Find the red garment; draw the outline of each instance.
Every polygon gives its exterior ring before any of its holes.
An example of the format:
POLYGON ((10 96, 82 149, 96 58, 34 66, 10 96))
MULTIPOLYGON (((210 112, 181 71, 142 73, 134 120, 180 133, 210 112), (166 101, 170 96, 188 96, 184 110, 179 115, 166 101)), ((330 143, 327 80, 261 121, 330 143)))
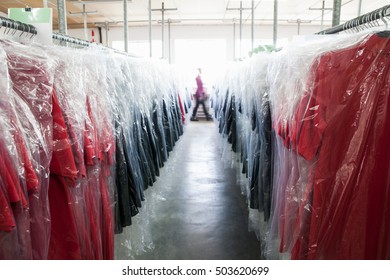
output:
POLYGON ((71 179, 55 174, 50 174, 50 182, 49 195, 52 225, 48 259, 57 260, 78 260, 82 259, 79 239, 74 216, 71 207, 68 202, 71 200, 67 187, 73 183, 71 179))
POLYGON ((0 251, 0 259, 32 259, 31 240, 29 234, 28 204, 24 193, 19 182, 19 178, 15 171, 16 169, 12 162, 12 160, 2 147, 0 147, 0 153, 1 157, 0 166, 0 178, 5 187, 0 186, 2 194, 0 214, 2 215, 1 227, 0 231, 4 231, 6 233, 0 233, 0 241, 2 249, 0 251))
POLYGON ((103 250, 103 258, 107 260, 113 260, 114 258, 114 211, 113 204, 114 206, 113 196, 114 190, 112 189, 114 185, 113 181, 109 182, 109 179, 112 177, 111 168, 114 164, 115 146, 115 141, 113 132, 107 119, 103 123, 103 128, 102 132, 105 136, 103 138, 103 143, 101 143, 102 153, 102 161, 99 182, 101 197, 102 208, 101 227, 101 231, 103 250))
POLYGON ((13 214, 12 210, 11 205, 8 200, 7 194, 5 191, 5 187, 1 179, 1 174, 0 177, 0 260, 13 259, 19 259, 18 252, 18 237, 16 229, 16 223, 13 214))
POLYGON ((7 153, 4 151, 4 147, 0 145, 0 158, 2 159, 0 162, 0 207, 0 231, 11 232, 16 225, 13 215, 11 206, 9 200, 9 194, 14 202, 20 201, 20 196, 15 185, 18 181, 16 177, 12 178, 8 170, 9 167, 5 166, 6 157, 8 157, 7 153), (5 190, 8 189, 8 191, 5 190))
POLYGON ((101 230, 101 222, 102 212, 101 197, 99 185, 99 174, 101 173, 99 145, 97 128, 93 117, 89 98, 87 98, 87 110, 88 116, 86 124, 86 132, 87 138, 84 144, 85 146, 85 161, 89 167, 87 168, 88 184, 86 191, 86 200, 88 209, 89 221, 91 226, 90 231, 91 235, 91 239, 93 246, 95 259, 103 259, 103 254, 101 230))
POLYGON ((34 259, 47 259, 48 246, 50 235, 50 214, 48 202, 49 166, 51 155, 50 151, 52 136, 51 97, 53 78, 51 71, 51 61, 42 53, 28 46, 3 41, 2 44, 7 53, 8 72, 12 85, 12 91, 10 95, 16 107, 8 114, 15 127, 14 139, 17 145, 20 159, 24 168, 24 175, 28 193, 30 224, 27 235, 28 233, 31 237, 32 254, 34 259))
POLYGON ((4 146, 0 148, 1 157, 0 166, 0 176, 2 181, 3 181, 8 198, 11 203, 21 203, 25 209, 28 207, 28 203, 21 185, 20 186, 20 181, 16 172, 17 169, 13 163, 11 158, 8 153, 4 150, 4 146))
POLYGON ((0 185, 0 189, 1 206, 0 213, 1 217, 0 228, 0 242, 1 246, 0 255, 0 259, 31 259, 32 257, 31 239, 29 233, 29 227, 28 204, 25 194, 21 185, 19 177, 16 171, 17 169, 13 163, 13 160, 5 149, 4 145, 0 145, 0 179, 3 186, 0 185))
POLYGON ((78 174, 64 118, 54 89, 53 91, 53 151, 52 160, 50 166, 50 183, 49 194, 50 208, 52 220, 52 225, 49 252, 49 259, 82 259, 81 252, 81 247, 76 225, 75 217, 72 208, 71 204, 74 200, 68 188, 74 187, 78 174))
MULTIPOLYGON (((90 260, 96 259, 91 239, 91 230, 90 219, 88 213, 88 207, 86 197, 86 193, 88 186, 87 170, 85 164, 85 153, 87 153, 86 149, 83 147, 88 139, 85 138, 85 131, 77 131, 74 126, 79 124, 67 123, 68 131, 70 136, 72 149, 78 173, 77 187, 70 189, 73 199, 77 200, 77 203, 72 203, 71 207, 76 218, 75 222, 76 222, 77 231, 79 236, 81 248, 81 255, 83 259, 90 260), (83 137, 77 134, 81 132, 83 137)), ((67 112, 67 107, 63 109, 67 112)))
POLYGON ((315 72, 313 91, 305 93, 296 111, 294 124, 291 128, 293 137, 291 146, 303 157, 313 163, 307 183, 307 187, 304 199, 301 203, 294 236, 295 243, 292 253, 292 259, 377 259, 389 257, 390 252, 383 250, 384 245, 389 246, 388 226, 388 218, 390 178, 390 147, 385 139, 389 139, 390 117, 389 83, 390 71, 388 60, 390 53, 390 38, 382 38, 377 35, 370 35, 360 43, 352 47, 327 53, 321 56, 315 72))
POLYGON ((97 259, 114 259, 114 221, 113 210, 109 191, 108 178, 110 175, 110 167, 114 161, 114 138, 107 119, 107 111, 99 116, 99 122, 93 112, 90 98, 87 98, 87 105, 88 117, 86 127, 85 148, 85 158, 86 162, 89 166, 88 171, 88 176, 89 184, 86 198, 89 202, 91 229, 92 238, 97 259))
MULTIPOLYGON (((11 205, 13 214, 17 229, 18 241, 17 248, 14 250, 18 252, 13 257, 17 259, 32 259, 32 248, 30 232, 30 219, 28 205, 28 199, 27 201, 25 186, 23 186, 23 174, 17 174, 16 171, 23 167, 23 163, 24 162, 13 162, 20 159, 17 154, 13 160, 8 154, 4 153, 2 158, 4 166, 0 166, 1 172, 1 178, 4 183, 11 205)), ((16 147, 18 154, 23 147, 22 142, 17 142, 16 147)), ((26 167, 26 163, 24 167, 26 167)))

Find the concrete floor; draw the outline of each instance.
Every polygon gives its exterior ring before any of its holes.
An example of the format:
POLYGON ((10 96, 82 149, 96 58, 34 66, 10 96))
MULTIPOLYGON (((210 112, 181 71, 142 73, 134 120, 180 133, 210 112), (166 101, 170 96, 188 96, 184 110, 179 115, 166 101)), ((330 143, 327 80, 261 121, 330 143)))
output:
POLYGON ((143 213, 136 217, 135 223, 121 236, 116 236, 116 259, 123 259, 130 258, 144 260, 148 259, 163 260, 193 260, 260 259, 260 244, 253 232, 248 232, 248 211, 246 203, 236 182, 236 170, 230 168, 223 164, 222 155, 219 147, 222 142, 221 137, 218 133, 216 122, 199 121, 189 123, 185 128, 184 134, 175 147, 155 186, 148 190, 146 196, 152 197, 144 204, 149 204, 143 213), (137 231, 136 226, 144 228, 137 231))

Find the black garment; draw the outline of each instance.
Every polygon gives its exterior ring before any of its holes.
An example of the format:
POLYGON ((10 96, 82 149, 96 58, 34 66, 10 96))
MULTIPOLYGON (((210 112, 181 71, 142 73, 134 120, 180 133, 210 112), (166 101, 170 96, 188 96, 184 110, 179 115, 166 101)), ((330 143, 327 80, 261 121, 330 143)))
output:
POLYGON ((168 157, 168 153, 167 149, 165 133, 163 122, 163 118, 161 110, 159 110, 159 106, 156 102, 153 107, 152 119, 153 123, 153 127, 156 134, 156 147, 158 148, 159 160, 159 164, 160 168, 164 166, 164 162, 166 162, 168 157))
POLYGON ((252 164, 253 168, 252 173, 252 179, 250 183, 250 208, 257 209, 264 212, 264 220, 268 222, 270 215, 272 187, 272 173, 273 175, 272 165, 273 161, 272 156, 272 123, 269 100, 268 99, 268 95, 264 94, 262 101, 261 108, 254 108, 252 121, 252 129, 256 131, 258 135, 257 142, 253 145, 256 145, 252 164), (256 118, 253 117, 256 114, 256 118))
POLYGON ((271 113, 270 105, 268 95, 265 91, 260 93, 258 97, 254 96, 251 102, 254 105, 246 112, 239 95, 235 97, 235 93, 230 93, 228 89, 224 98, 219 99, 215 106, 217 112, 218 110, 219 131, 223 136, 227 136, 228 142, 232 144, 232 150, 235 152, 241 151, 242 171, 249 180, 249 207, 264 212, 264 218, 267 222, 270 216, 272 188, 273 165, 272 134, 273 136, 271 113), (238 134, 237 127, 237 120, 243 118, 249 118, 252 131, 248 139, 244 139, 238 134))
POLYGON ((228 111, 228 115, 226 127, 226 133, 228 136, 228 142, 232 144, 232 150, 237 153, 237 131, 236 112, 236 103, 234 94, 231 98, 230 106, 228 111))
POLYGON ((170 107, 166 100, 164 98, 163 103, 163 124, 165 135, 165 136, 167 151, 170 152, 173 150, 174 144, 173 128, 171 127, 173 126, 171 117, 170 110, 169 112, 170 107))
POLYGON ((125 155, 126 151, 124 143, 125 143, 125 139, 123 133, 122 127, 116 123, 116 128, 117 132, 116 139, 116 151, 115 155, 116 159, 116 177, 115 200, 116 202, 114 212, 115 210, 115 233, 121 233, 123 230, 123 228, 132 224, 131 217, 135 216, 139 212, 136 203, 136 187, 133 180, 132 176, 128 172, 129 167, 125 155))
POLYGON ((143 181, 143 189, 146 190, 148 186, 152 186, 156 179, 154 168, 151 156, 149 139, 147 136, 147 132, 144 126, 144 118, 141 114, 138 117, 137 125, 133 126, 136 133, 135 138, 137 145, 137 149, 140 161, 139 164, 141 168, 141 172, 143 181))
POLYGON ((264 96, 263 98, 262 111, 262 121, 260 125, 260 139, 261 143, 260 158, 260 172, 259 176, 260 180, 259 185, 260 188, 259 195, 260 207, 262 206, 264 213, 264 217, 265 221, 269 221, 271 206, 272 184, 273 169, 272 146, 272 123, 270 107, 270 103, 268 99, 268 96, 264 96))
POLYGON ((219 133, 223 134, 227 134, 225 131, 225 125, 227 120, 228 104, 229 91, 228 89, 225 95, 224 102, 223 106, 221 106, 220 115, 221 115, 219 125, 219 133))
POLYGON ((157 145, 157 141, 158 141, 156 132, 153 128, 153 123, 148 118, 144 118, 146 123, 144 129, 146 130, 147 136, 149 140, 151 156, 152 156, 153 164, 156 177, 160 175, 159 167, 160 169, 162 162, 162 157, 157 145))

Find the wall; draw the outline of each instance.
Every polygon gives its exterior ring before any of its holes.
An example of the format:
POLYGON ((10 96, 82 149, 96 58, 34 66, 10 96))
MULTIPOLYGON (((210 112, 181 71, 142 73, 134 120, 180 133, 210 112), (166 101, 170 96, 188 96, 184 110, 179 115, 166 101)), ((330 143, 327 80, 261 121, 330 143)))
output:
MULTIPOLYGON (((233 25, 177 25, 171 24, 171 48, 172 62, 175 63, 175 39, 225 39, 227 43, 226 60, 229 61, 233 60, 233 52, 234 48, 233 43, 233 25)), ((129 26, 129 41, 149 41, 148 26, 137 26, 135 27, 129 26)), ((282 41, 292 40, 297 34, 298 29, 296 24, 287 24, 278 26, 278 38, 282 41)), ((272 42, 273 34, 273 25, 255 25, 255 40, 263 39, 272 42)), ((112 41, 123 41, 123 28, 117 27, 111 27, 108 33, 109 46, 112 46, 112 41)), ((300 35, 310 35, 319 31, 320 27, 312 25, 307 25, 301 24, 300 35)), ((161 40, 161 26, 153 26, 152 31, 152 40, 161 40)), ((250 25, 243 25, 243 40, 250 41, 251 37, 251 29, 250 25)), ((68 30, 69 35, 80 38, 84 38, 84 31, 81 29, 68 30)), ((165 28, 165 57, 168 57, 168 25, 165 28)), ((236 39, 239 40, 239 26, 237 23, 236 28, 236 39)), ((102 29, 103 44, 106 42, 105 30, 102 29)), ((95 29, 95 41, 99 41, 99 34, 95 29)), ((239 53, 239 44, 236 44, 236 53, 239 53)), ((245 54, 247 50, 242 49, 242 53, 245 54)))

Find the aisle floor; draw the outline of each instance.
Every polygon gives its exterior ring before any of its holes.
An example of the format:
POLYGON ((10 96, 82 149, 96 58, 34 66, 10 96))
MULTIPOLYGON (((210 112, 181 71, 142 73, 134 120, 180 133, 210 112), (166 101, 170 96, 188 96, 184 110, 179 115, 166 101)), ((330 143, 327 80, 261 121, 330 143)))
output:
MULTIPOLYGON (((151 201, 154 214, 149 217, 150 238, 154 248, 137 254, 131 258, 143 260, 147 259, 166 260, 179 259, 183 260, 246 259, 260 259, 260 244, 254 233, 248 231, 248 212, 247 205, 239 187, 236 182, 236 171, 223 163, 220 146, 222 142, 215 122, 198 121, 186 125, 184 134, 177 143, 168 161, 162 171, 157 184, 147 191, 146 196, 153 192, 159 193, 160 199, 155 199, 151 201)), ((124 250, 123 242, 116 240, 116 250, 124 250)), ((126 254, 117 253, 117 258, 126 258, 126 254)))

